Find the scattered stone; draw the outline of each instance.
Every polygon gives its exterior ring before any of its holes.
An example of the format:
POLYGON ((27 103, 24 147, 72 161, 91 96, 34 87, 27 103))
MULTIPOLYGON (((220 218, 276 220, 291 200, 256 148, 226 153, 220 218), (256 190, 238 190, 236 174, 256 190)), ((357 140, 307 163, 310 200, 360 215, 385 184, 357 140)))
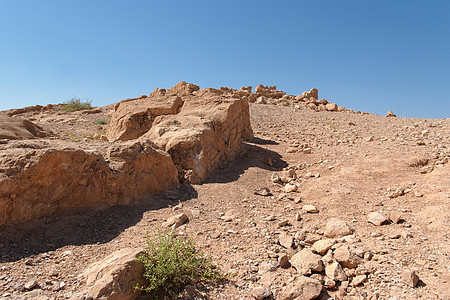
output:
POLYGON ((336 282, 330 278, 326 277, 324 283, 325 284, 323 284, 326 289, 332 289, 336 287, 336 282))
POLYGON ((327 223, 324 231, 324 235, 327 237, 332 238, 337 238, 349 235, 353 233, 353 230, 342 220, 335 218, 331 218, 327 223))
POLYGON ((289 193, 297 191, 297 185, 289 183, 287 183, 284 188, 284 191, 287 193, 289 193))
POLYGON ((285 254, 283 254, 278 257, 278 262, 281 268, 287 268, 291 267, 291 265, 289 261, 290 259, 289 255, 285 254))
POLYGON ((290 260, 291 265, 296 269, 298 273, 302 275, 306 275, 311 274, 312 271, 316 271, 319 272, 323 270, 323 264, 321 260, 321 255, 315 254, 310 250, 305 248, 300 251, 293 256, 290 260))
POLYGON ((386 117, 398 117, 391 111, 389 109, 386 115, 386 117))
POLYGON ((385 222, 388 221, 388 218, 382 214, 378 212, 372 212, 368 214, 367 218, 369 223, 372 223, 373 225, 380 226, 385 222))
POLYGON ((293 238, 290 234, 286 233, 282 232, 284 233, 281 233, 278 239, 279 244, 285 248, 290 248, 293 244, 294 239, 293 238))
POLYGON ((163 226, 176 228, 188 222, 188 216, 184 213, 183 213, 173 216, 166 220, 167 221, 163 223, 163 226))
POLYGON ((308 233, 303 240, 305 243, 312 244, 316 242, 322 238, 323 237, 319 235, 314 233, 308 233))
POLYGON ((24 285, 24 289, 27 290, 27 291, 32 289, 38 285, 37 281, 33 280, 28 282, 24 285))
POLYGON ((264 188, 259 188, 254 190, 254 194, 264 196, 268 196, 272 195, 270 191, 267 187, 262 187, 264 188))
POLYGON ((414 194, 414 196, 419 198, 424 196, 423 195, 420 191, 419 193, 419 191, 415 191, 414 194))
POLYGON ((311 154, 312 153, 312 149, 310 148, 305 148, 304 150, 303 148, 303 153, 306 154, 311 154))
POLYGON ((25 291, 25 287, 21 284, 14 284, 13 286, 14 290, 21 292, 24 292, 25 291))
POLYGON ((307 213, 317 213, 320 211, 313 205, 304 205, 302 208, 303 211, 307 213))
POLYGON ((353 253, 347 245, 343 245, 335 249, 333 253, 335 260, 339 262, 342 266, 349 268, 356 268, 361 262, 361 258, 359 257, 354 253, 353 253))
POLYGON ((315 251, 322 255, 323 255, 334 245, 336 241, 332 239, 321 239, 323 240, 316 241, 312 246, 315 251))
POLYGON ((411 270, 407 269, 402 272, 402 274, 401 278, 404 283, 411 287, 415 287, 417 284, 419 280, 419 278, 414 270, 411 270))
POLYGON ((252 292, 253 298, 254 296, 256 300, 262 300, 271 296, 272 294, 272 292, 270 288, 259 286, 261 287, 257 287, 253 288, 251 294, 252 292))
POLYGON ((258 270, 258 274, 264 274, 268 272, 271 272, 276 271, 276 270, 278 266, 278 261, 272 261, 268 262, 263 262, 259 265, 258 270))
POLYGON ((354 277, 351 283, 353 286, 357 286, 361 284, 366 281, 367 277, 366 275, 358 275, 354 277))
POLYGON ((335 261, 330 264, 328 264, 325 268, 325 274, 330 278, 335 281, 343 281, 347 280, 347 276, 341 266, 337 261, 335 261))
POLYGON ((283 219, 285 220, 281 220, 278 224, 278 227, 282 227, 285 226, 290 225, 290 223, 288 219, 283 219))
POLYGON ((303 276, 299 276, 291 282, 278 294, 278 298, 282 300, 305 300, 316 299, 320 294, 322 290, 322 285, 320 281, 303 276))
POLYGON ((277 173, 273 173, 271 177, 271 181, 274 183, 276 183, 280 181, 280 177, 277 173))
POLYGON ((402 218, 401 213, 397 211, 390 211, 389 213, 388 211, 388 216, 391 221, 395 224, 398 224, 402 218))

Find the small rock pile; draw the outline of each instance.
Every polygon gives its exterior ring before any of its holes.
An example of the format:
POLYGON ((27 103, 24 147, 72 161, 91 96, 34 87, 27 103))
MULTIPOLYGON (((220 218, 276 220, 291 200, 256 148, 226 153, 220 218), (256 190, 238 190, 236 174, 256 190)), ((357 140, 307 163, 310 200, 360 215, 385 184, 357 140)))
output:
MULTIPOLYGON (((313 231, 309 230, 300 230, 293 232, 282 232, 278 237, 278 244, 284 249, 271 255, 272 261, 259 263, 257 274, 263 277, 269 272, 275 272, 278 267, 285 269, 293 269, 291 276, 275 293, 276 299, 315 299, 321 294, 323 290, 338 291, 342 297, 349 292, 353 293, 357 292, 353 288, 364 284, 372 275, 375 271, 375 267, 372 263, 373 251, 364 249, 360 239, 356 237, 354 231, 344 221, 337 218, 330 218, 326 224, 325 228, 313 231)), ((268 287, 263 288, 258 286, 253 289, 253 294, 256 299, 264 299, 268 293, 268 287)))

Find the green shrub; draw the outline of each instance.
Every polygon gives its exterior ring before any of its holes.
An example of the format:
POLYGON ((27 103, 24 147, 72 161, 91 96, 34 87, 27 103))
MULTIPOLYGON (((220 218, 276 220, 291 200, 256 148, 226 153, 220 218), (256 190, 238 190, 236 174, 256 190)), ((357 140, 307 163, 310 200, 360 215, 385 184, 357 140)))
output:
POLYGON ((144 276, 147 281, 147 286, 136 286, 137 289, 147 292, 149 296, 155 299, 162 296, 167 296, 175 299, 177 295, 183 287, 189 284, 194 284, 202 282, 218 282, 225 279, 218 268, 212 264, 211 259, 195 249, 192 239, 175 235, 172 231, 166 232, 159 229, 156 237, 152 239, 147 236, 147 249, 138 257, 138 261, 143 262, 145 267, 144 276))
POLYGON ((75 97, 67 101, 62 104, 62 110, 66 112, 70 112, 84 110, 92 109, 92 100, 87 99, 85 100, 80 99, 80 98, 75 97))
POLYGON ((103 120, 98 120, 93 122, 94 124, 99 125, 103 125, 107 124, 107 121, 102 119, 103 120))

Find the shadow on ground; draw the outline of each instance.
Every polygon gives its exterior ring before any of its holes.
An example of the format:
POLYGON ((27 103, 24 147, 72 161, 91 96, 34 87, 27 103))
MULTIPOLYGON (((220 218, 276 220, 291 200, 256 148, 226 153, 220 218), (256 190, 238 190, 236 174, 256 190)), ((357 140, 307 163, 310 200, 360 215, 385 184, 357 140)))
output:
POLYGON ((284 161, 279 153, 263 148, 257 145, 278 145, 273 141, 256 138, 245 145, 245 150, 242 155, 231 162, 225 164, 216 169, 212 175, 205 181, 205 184, 210 183, 226 183, 236 181, 245 171, 251 167, 255 167, 272 171, 278 171, 288 166, 288 164, 284 161))
MULTIPOLYGON (((109 242, 118 236, 123 231, 141 221, 145 212, 164 208, 198 197, 197 192, 193 186, 185 184, 178 189, 142 198, 133 205, 117 206, 95 211, 89 210, 83 210, 64 212, 40 219, 35 222, 2 228, 0 232, 0 263, 15 261, 42 253, 55 250, 66 245, 83 245, 109 242)), ((287 166, 278 153, 260 147, 252 143, 248 143, 245 150, 241 156, 233 161, 219 168, 205 183, 218 182, 222 183, 236 181, 249 167, 256 167, 271 170, 277 170, 287 166)), ((258 144, 270 144, 270 141, 258 139, 258 144)))

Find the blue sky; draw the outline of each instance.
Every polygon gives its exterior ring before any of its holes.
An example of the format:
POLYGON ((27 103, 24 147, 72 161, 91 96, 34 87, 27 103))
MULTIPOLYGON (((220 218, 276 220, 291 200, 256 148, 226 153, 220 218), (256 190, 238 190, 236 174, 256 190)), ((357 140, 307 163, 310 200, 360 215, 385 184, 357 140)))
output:
POLYGON ((0 0, 0 110, 39 104, 60 103, 74 96, 92 99, 94 105, 102 106, 127 98, 148 94, 157 87, 168 88, 182 80, 206 87, 274 85, 290 94, 296 95, 313 87, 319 88, 319 97, 349 108, 383 115, 390 109, 399 116, 433 118, 450 117, 450 1, 379 0, 375 1, 247 1, 243 0, 201 1, 87 0, 68 1, 0 0))

